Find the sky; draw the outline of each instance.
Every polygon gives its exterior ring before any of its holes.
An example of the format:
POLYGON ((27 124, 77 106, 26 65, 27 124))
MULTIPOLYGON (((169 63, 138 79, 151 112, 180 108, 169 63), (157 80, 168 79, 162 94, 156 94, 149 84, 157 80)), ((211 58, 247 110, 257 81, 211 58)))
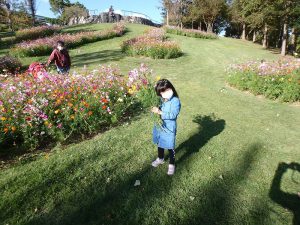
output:
MULTIPOLYGON (((150 17, 153 21, 160 22, 162 21, 162 17, 161 17, 159 8, 160 6, 160 0, 77 0, 81 3, 86 6, 87 9, 92 10, 97 10, 96 14, 107 10, 112 4, 117 14, 118 10, 132 11, 144 14, 150 17)), ((37 0, 37 15, 48 17, 56 17, 50 9, 50 5, 48 0, 37 0)), ((71 0, 71 2, 77 2, 75 0, 71 0)))

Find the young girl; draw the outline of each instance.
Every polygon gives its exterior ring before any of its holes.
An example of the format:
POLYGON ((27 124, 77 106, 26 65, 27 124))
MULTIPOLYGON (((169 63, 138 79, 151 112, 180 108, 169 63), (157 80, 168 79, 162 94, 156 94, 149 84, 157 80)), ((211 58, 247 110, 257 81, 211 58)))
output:
POLYGON ((155 124, 153 131, 153 142, 158 145, 158 158, 152 162, 152 166, 156 167, 164 163, 164 149, 168 149, 170 158, 168 170, 167 175, 173 175, 175 171, 175 142, 177 127, 177 122, 176 124, 177 117, 180 111, 181 106, 179 98, 177 93, 174 87, 171 82, 166 79, 162 79, 157 82, 155 88, 156 94, 161 97, 162 103, 160 107, 153 107, 151 111, 155 113, 160 115, 163 122, 161 126, 155 124))

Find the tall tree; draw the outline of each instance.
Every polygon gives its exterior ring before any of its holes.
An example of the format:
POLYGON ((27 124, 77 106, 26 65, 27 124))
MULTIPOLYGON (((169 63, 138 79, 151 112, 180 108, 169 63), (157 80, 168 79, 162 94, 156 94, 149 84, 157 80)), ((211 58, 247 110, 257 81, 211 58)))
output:
POLYGON ((88 11, 85 6, 79 3, 75 3, 68 7, 65 7, 63 12, 61 16, 61 20, 66 24, 73 18, 73 19, 77 19, 77 20, 81 17, 87 17, 88 15, 88 11))
POLYGON ((298 0, 277 0, 276 3, 276 7, 278 15, 281 18, 283 30, 282 40, 281 51, 281 55, 286 55, 287 51, 289 27, 295 22, 295 17, 296 19, 299 15, 300 7, 300 1, 298 0))
POLYGON ((32 17, 32 22, 33 26, 35 25, 36 9, 36 0, 26 0, 26 3, 29 11, 32 17))
POLYGON ((191 0, 162 0, 162 14, 164 17, 167 25, 169 25, 182 26, 184 19, 184 18, 187 14, 187 10, 188 6, 191 2, 191 0))
POLYGON ((0 5, 2 18, 4 22, 7 22, 9 29, 12 30, 12 1, 10 0, 0 0, 0 5))
POLYGON ((206 26, 207 30, 207 32, 213 32, 213 28, 214 24, 217 19, 222 13, 222 11, 226 10, 226 1, 224 0, 194 0, 193 3, 194 6, 196 11, 198 11, 198 12, 206 26))
POLYGON ((70 0, 49 0, 50 6, 51 6, 51 10, 56 14, 60 14, 60 16, 63 12, 65 7, 70 7, 71 5, 70 0))
POLYGON ((170 0, 161 0, 161 7, 158 8, 162 10, 162 13, 161 13, 165 21, 165 23, 168 27, 170 25, 169 20, 170 22, 170 13, 172 10, 172 1, 170 0))

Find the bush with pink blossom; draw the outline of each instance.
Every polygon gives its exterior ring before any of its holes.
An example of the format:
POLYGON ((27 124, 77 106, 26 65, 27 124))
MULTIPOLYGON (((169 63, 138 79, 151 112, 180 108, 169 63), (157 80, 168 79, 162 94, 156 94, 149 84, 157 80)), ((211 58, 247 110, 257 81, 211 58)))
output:
POLYGON ((164 29, 153 28, 155 29, 148 30, 142 35, 126 41, 124 41, 121 47, 123 52, 131 56, 145 56, 150 57, 156 59, 163 59, 176 58, 181 56, 182 52, 179 46, 176 42, 167 40, 164 29))
POLYGON ((49 37, 42 38, 30 41, 25 41, 18 44, 13 47, 10 52, 14 55, 23 56, 21 57, 28 56, 39 56, 49 54, 53 49, 57 42, 58 41, 64 41, 68 48, 74 48, 85 44, 94 42, 108 39, 121 36, 125 33, 127 27, 120 23, 113 26, 113 28, 102 31, 93 31, 81 32, 73 34, 60 34, 49 37))
POLYGON ((229 75, 227 80, 229 84, 241 90, 247 90, 257 95, 263 95, 271 99, 278 99, 284 102, 291 102, 300 101, 300 59, 290 58, 286 58, 277 61, 271 62, 267 62, 263 61, 259 62, 255 61, 251 61, 247 63, 242 64, 232 65, 229 69, 229 75))
POLYGON ((141 67, 130 71, 128 76, 120 74, 119 68, 107 66, 103 66, 85 75, 74 73, 68 76, 56 74, 50 74, 43 70, 33 76, 32 74, 22 74, 15 77, 0 78, 0 143, 1 149, 15 145, 30 148, 53 142, 66 140, 74 135, 92 134, 119 122, 125 118, 128 119, 132 112, 137 110, 136 105, 147 107, 154 103, 150 98, 157 99, 157 95, 152 95, 154 83, 150 69, 143 64, 141 67))
POLYGON ((51 36, 56 33, 58 33, 61 31, 61 27, 57 26, 48 26, 44 25, 46 26, 31 27, 33 28, 24 29, 16 31, 16 36, 15 40, 18 42, 23 41, 33 40, 44 37, 51 36))

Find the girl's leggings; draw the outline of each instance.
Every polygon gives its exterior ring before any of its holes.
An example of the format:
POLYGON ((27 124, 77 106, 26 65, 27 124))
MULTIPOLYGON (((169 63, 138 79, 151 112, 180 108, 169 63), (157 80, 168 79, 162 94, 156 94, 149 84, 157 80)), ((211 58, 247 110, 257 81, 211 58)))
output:
MULTIPOLYGON (((174 165, 175 163, 175 150, 173 149, 168 149, 169 153, 169 163, 174 165)), ((164 159, 164 149, 159 147, 158 148, 158 156, 160 159, 164 159)))

